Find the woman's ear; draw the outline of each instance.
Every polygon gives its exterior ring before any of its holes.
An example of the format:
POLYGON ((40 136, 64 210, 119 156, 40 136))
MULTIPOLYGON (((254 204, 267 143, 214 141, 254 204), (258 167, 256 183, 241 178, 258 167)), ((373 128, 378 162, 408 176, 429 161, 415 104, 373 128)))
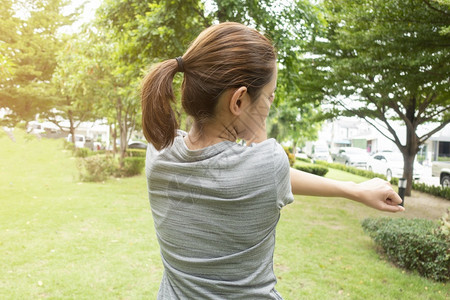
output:
POLYGON ((246 100, 247 97, 248 99, 247 88, 243 86, 234 91, 231 95, 229 106, 230 110, 233 115, 237 116, 241 114, 244 108, 246 100))

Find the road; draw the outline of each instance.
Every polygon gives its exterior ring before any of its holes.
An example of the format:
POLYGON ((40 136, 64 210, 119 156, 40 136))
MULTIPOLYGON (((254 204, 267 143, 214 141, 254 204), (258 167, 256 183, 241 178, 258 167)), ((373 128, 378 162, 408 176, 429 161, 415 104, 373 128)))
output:
POLYGON ((428 185, 433 185, 437 186, 440 185, 439 178, 440 177, 433 177, 431 171, 431 167, 424 166, 423 169, 423 173, 419 181, 428 185))

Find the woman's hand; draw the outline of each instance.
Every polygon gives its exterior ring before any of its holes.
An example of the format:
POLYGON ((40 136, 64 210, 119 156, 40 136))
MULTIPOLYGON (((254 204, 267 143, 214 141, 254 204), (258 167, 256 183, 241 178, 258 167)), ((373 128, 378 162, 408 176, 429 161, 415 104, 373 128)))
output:
POLYGON ((389 182, 378 178, 373 178, 373 179, 363 182, 357 185, 359 189, 358 194, 358 199, 354 199, 368 206, 379 210, 391 212, 396 212, 405 211, 404 207, 398 205, 402 204, 402 200, 398 194, 393 190, 389 182))

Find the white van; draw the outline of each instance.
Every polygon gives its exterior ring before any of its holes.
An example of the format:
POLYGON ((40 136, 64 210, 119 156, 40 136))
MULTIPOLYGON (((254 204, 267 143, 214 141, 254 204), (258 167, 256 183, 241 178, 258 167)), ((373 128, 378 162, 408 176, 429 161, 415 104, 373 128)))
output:
MULTIPOLYGON (((75 147, 78 148, 84 148, 86 144, 86 140, 85 136, 81 135, 75 134, 75 147)), ((67 138, 68 143, 69 142, 72 142, 72 134, 69 134, 67 138)))

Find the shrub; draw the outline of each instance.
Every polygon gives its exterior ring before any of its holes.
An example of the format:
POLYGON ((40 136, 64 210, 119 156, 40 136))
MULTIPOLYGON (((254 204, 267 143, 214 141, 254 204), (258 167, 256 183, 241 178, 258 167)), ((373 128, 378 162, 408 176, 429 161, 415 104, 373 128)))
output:
POLYGON ((440 197, 450 200, 450 188, 446 187, 438 186, 433 186, 427 185, 423 183, 419 183, 413 182, 413 189, 419 191, 434 195, 440 197))
POLYGON ((448 281, 450 278, 450 236, 440 229, 437 223, 424 219, 384 218, 366 219, 361 223, 364 230, 384 251, 389 259, 400 267, 410 270, 415 270, 422 276, 433 279, 437 281, 448 281))
POLYGON ((74 151, 75 149, 75 147, 73 143, 68 141, 65 138, 63 141, 63 149, 74 151))
POLYGON ((74 155, 76 157, 85 158, 92 155, 92 151, 90 149, 86 148, 75 148, 74 155))
POLYGON ((285 152, 288 157, 290 166, 292 167, 294 164, 296 159, 294 153, 293 155, 288 147, 283 147, 285 152))
POLYGON ((128 157, 145 157, 146 155, 146 149, 127 149, 126 152, 128 157))
MULTIPOLYGON (((323 165, 327 167, 340 170, 357 175, 368 178, 381 178, 385 180, 387 179, 384 175, 375 173, 367 170, 360 169, 353 167, 346 166, 342 164, 336 163, 330 163, 323 161, 317 161, 314 163, 318 164, 323 165)), ((398 184, 398 180, 397 178, 394 179, 390 182, 394 185, 393 180, 395 180, 396 179, 398 184)))
POLYGON ((311 159, 305 158, 304 158, 298 157, 300 158, 296 158, 296 160, 304 162, 311 163, 311 159))
POLYGON ((124 167, 121 169, 117 170, 116 176, 120 176, 127 177, 133 176, 141 174, 142 171, 145 165, 145 158, 141 157, 128 157, 124 158, 124 167))
POLYGON ((294 165, 294 167, 295 169, 310 173, 320 176, 324 176, 328 173, 329 169, 325 167, 312 165, 299 165, 298 164, 294 165))
POLYGON ((111 156, 106 156, 94 155, 95 156, 84 157, 79 159, 78 163, 78 167, 80 174, 80 181, 95 182, 103 181, 105 180, 114 173, 117 168, 115 160, 111 156))

